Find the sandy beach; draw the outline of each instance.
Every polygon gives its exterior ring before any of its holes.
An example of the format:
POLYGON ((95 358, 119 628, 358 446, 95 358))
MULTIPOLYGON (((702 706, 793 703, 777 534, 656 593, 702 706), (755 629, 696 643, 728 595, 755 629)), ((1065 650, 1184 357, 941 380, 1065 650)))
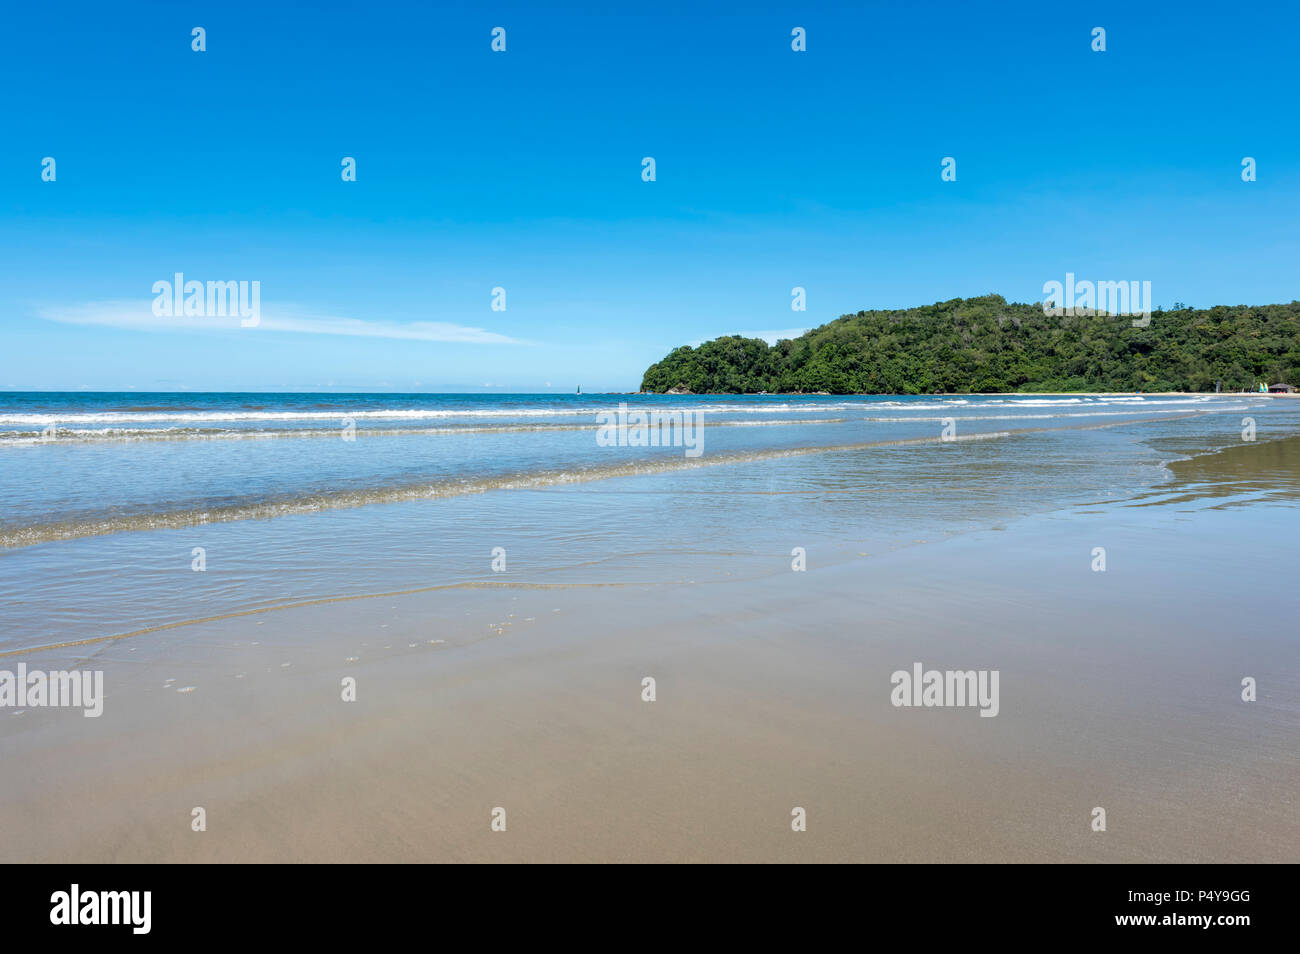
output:
POLYGON ((1273 880, 1300 861, 1300 300, 1296 270, 1300 132, 1291 121, 1300 4, 1269 4, 1232 18, 1178 6, 1017 4, 465 5, 81 4, 6 9, 7 119, 0 210, 0 863, 34 865, 3 913, 22 934, 161 939, 361 934, 373 945, 426 919, 405 888, 368 869, 360 894, 321 887, 354 872, 226 865, 551 864, 906 864, 867 912, 917 935, 1020 937, 1294 930, 1273 880), (320 899, 338 895, 339 915, 315 917, 320 899))
POLYGON ((1294 561, 1276 557, 1294 542, 1294 475, 1300 471, 1300 446, 1293 440, 1241 447, 1175 464, 1175 481, 1147 499, 1071 508, 821 567, 812 551, 807 570, 693 583, 534 586, 525 581, 337 601, 238 616, 86 646, 6 656, 0 664, 103 669, 107 688, 102 718, 56 709, 3 712, 6 778, 0 797, 5 862, 297 861, 1292 862, 1300 861, 1299 653, 1284 598, 1294 587, 1294 561), (983 719, 974 708, 899 708, 890 703, 890 675, 918 663, 941 669, 1000 671, 1000 713, 983 719), (1279 492, 1246 503, 1243 488, 1264 483, 1279 492), (1241 700, 1243 677, 1258 679, 1258 701, 1241 700), (356 702, 341 700, 343 678, 356 679, 356 702), (1091 569, 1096 546, 1107 548, 1106 572, 1091 569), (1091 830, 1093 808, 1106 809, 1107 830, 1091 830), (793 809, 806 810, 807 831, 791 831, 793 809), (641 700, 644 677, 655 679, 656 701, 641 700), (191 830, 194 808, 206 810, 206 831, 191 830), (491 829, 494 809, 505 809, 505 831, 491 829))

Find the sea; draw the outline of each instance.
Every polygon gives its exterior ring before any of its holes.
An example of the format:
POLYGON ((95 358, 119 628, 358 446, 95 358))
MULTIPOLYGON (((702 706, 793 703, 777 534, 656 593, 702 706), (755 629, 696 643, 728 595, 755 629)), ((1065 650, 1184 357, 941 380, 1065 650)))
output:
POLYGON ((998 529, 1035 512, 1201 499, 1214 506, 1296 498, 1285 478, 1197 488, 1170 469, 1176 462, 1300 435, 1300 401, 1257 395, 989 395, 931 396, 540 394, 106 393, 0 392, 0 653, 105 637, 296 602, 444 587, 687 583, 751 578, 833 564, 976 530, 998 529), (654 431, 654 422, 693 424, 654 431), (619 440, 610 421, 628 423, 619 440))

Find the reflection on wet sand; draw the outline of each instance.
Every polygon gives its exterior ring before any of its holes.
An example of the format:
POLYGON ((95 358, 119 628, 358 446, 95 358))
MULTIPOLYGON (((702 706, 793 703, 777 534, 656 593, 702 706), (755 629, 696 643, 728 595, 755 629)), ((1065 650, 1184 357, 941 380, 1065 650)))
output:
POLYGON ((1247 442, 1220 451, 1171 462, 1167 465, 1173 476, 1172 481, 1133 497, 1128 506, 1147 506, 1214 501, 1204 505, 1213 510, 1267 501, 1275 503, 1300 502, 1300 437, 1290 437, 1279 440, 1247 442))

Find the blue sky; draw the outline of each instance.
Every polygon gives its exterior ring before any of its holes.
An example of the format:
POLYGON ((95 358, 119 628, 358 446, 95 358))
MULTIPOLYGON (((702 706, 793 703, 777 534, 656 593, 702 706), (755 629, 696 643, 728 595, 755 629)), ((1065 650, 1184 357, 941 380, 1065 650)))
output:
POLYGON ((122 6, 71 2, 57 8, 11 4, 0 37, 0 72, 6 88, 0 156, 0 388, 198 390, 632 391, 646 366, 677 345, 731 333, 774 335, 824 323, 843 313, 995 292, 1036 302, 1049 279, 1151 280, 1156 304, 1264 304, 1300 298, 1300 125, 1296 118, 1300 16, 1294 4, 971 3, 709 4, 518 5, 138 3, 122 6), (262 325, 152 317, 152 284, 179 271, 188 279, 260 281, 262 325), (790 310, 792 287, 807 288, 807 312, 790 310), (1257 159, 1258 181, 1241 182, 1242 157, 1257 159), (340 180, 342 157, 356 157, 357 182, 340 180), (792 27, 807 29, 807 52, 790 50, 792 27), (957 181, 940 181, 942 157, 957 159, 957 181), (489 49, 494 26, 506 28, 506 53, 489 49), (206 29, 207 52, 191 51, 192 27, 206 29), (56 158, 56 182, 40 181, 43 157, 56 158), (641 181, 642 157, 655 157, 657 181, 641 181), (1090 49, 1094 26, 1106 28, 1107 52, 1090 49), (506 289, 506 311, 490 309, 496 286, 506 289))

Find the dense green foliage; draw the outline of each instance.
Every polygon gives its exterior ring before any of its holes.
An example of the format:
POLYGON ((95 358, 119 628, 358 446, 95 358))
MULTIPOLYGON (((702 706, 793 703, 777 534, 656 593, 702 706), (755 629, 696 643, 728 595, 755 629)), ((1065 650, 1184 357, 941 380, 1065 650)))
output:
POLYGON ((909 394, 1032 391, 1213 391, 1219 379, 1224 390, 1256 389, 1259 382, 1300 384, 1300 301, 1285 305, 1233 306, 1153 312, 1148 328, 1134 328, 1130 317, 1095 316, 1047 317, 1039 304, 1009 304, 999 295, 990 295, 898 311, 858 312, 771 346, 762 340, 731 336, 676 349, 645 372, 641 389, 652 393, 682 387, 694 393, 804 392, 909 394))

